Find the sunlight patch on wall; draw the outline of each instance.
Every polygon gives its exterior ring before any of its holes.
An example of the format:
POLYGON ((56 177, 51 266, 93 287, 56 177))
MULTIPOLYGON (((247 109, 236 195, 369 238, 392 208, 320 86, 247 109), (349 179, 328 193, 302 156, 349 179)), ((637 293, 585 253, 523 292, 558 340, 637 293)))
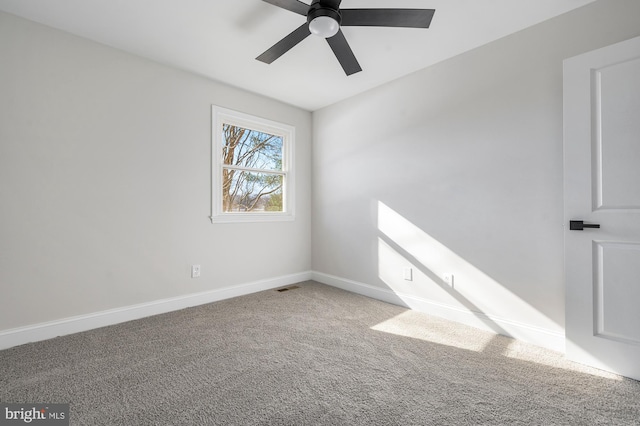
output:
POLYGON ((411 307, 411 300, 402 296, 408 294, 457 309, 480 314, 480 318, 494 331, 526 340, 528 336, 521 335, 523 328, 530 328, 540 332, 563 333, 561 327, 553 321, 447 247, 379 200, 377 204, 379 238, 378 243, 378 277, 411 307), (406 268, 413 268, 413 280, 405 281, 402 271, 406 268), (451 287, 442 280, 446 273, 454 274, 454 286, 451 287), (488 324, 488 317, 500 319, 499 326, 488 324))

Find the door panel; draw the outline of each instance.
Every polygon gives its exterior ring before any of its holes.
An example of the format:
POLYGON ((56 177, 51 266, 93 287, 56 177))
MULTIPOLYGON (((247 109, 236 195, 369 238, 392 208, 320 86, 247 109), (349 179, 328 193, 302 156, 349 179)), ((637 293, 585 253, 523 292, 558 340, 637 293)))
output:
POLYGON ((633 280, 640 276, 640 244, 626 243, 611 243, 595 242, 594 258, 595 270, 595 301, 594 306, 596 325, 596 336, 629 343, 640 344, 640 310, 637 305, 640 300, 640 286, 634 284, 633 280))
POLYGON ((596 147, 595 151, 596 191, 597 209, 640 209, 640 192, 636 186, 627 184, 631 182, 640 182, 640 168, 638 162, 640 158, 640 118, 637 113, 640 109, 640 59, 616 64, 594 71, 593 79, 595 86, 593 90, 594 94, 593 111, 596 147))
POLYGON ((568 59, 564 63, 564 145, 566 342, 567 358, 640 380, 640 37, 568 59), (570 231, 569 220, 583 220, 587 223, 600 224, 600 229, 587 228, 583 231, 570 231))

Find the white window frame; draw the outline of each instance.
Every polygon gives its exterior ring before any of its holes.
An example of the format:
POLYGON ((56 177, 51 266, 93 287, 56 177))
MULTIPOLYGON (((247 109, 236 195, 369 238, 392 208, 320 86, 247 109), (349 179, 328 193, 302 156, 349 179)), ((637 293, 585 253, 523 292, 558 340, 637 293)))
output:
POLYGON ((211 219, 212 223, 234 223, 291 221, 295 219, 294 181, 294 152, 295 128, 292 126, 258 117, 214 105, 212 105, 212 202, 211 219), (224 144, 223 135, 223 124, 229 124, 282 137, 283 145, 282 161, 283 189, 283 212, 224 212, 222 199, 223 151, 224 144))

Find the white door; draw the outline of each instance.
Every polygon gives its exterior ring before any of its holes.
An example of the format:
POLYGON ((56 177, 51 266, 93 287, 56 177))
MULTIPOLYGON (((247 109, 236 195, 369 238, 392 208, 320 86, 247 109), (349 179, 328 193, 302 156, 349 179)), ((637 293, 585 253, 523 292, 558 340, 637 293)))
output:
POLYGON ((640 37, 568 59, 564 63, 564 184, 565 218, 566 348, 567 357, 575 361, 640 380, 640 37), (570 230, 570 220, 581 220, 588 225, 597 225, 601 227, 570 230))

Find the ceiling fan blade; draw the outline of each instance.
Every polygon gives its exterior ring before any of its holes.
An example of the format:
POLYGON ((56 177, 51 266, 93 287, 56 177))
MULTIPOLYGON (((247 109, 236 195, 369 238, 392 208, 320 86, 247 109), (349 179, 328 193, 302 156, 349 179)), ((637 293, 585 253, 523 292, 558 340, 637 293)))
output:
POLYGON ((265 63, 270 64, 299 43, 311 34, 307 23, 305 23, 285 37, 259 56, 256 59, 265 63))
POLYGON ((348 76, 361 71, 362 70, 345 37, 340 29, 337 34, 332 37, 326 39, 346 74, 348 76))
POLYGON ((276 6, 304 16, 306 16, 309 9, 309 5, 304 3, 297 0, 262 0, 276 6))
POLYGON ((341 9, 342 19, 341 26, 369 26, 392 27, 427 28, 429 27, 435 11, 434 9, 341 9))

